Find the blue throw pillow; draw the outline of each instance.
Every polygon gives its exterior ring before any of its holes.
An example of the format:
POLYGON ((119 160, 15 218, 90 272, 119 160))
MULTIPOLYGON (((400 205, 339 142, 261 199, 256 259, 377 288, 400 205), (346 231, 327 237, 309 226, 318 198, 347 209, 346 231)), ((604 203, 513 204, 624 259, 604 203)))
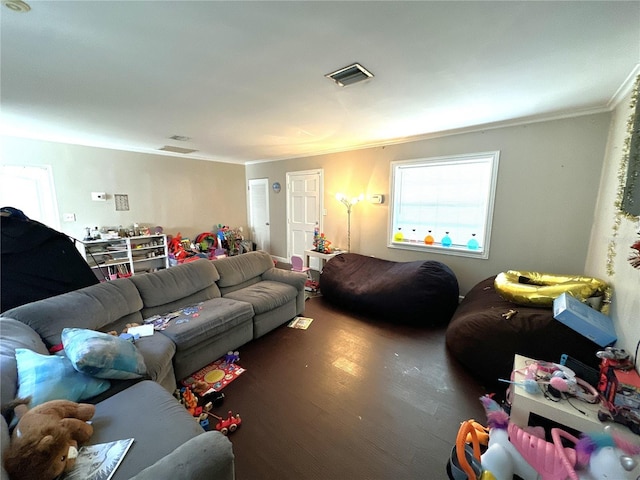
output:
POLYGON ((142 377, 147 371, 144 359, 134 344, 127 340, 108 334, 91 330, 75 328, 65 328, 62 332, 62 342, 66 354, 77 371, 99 378, 120 379, 133 379, 142 377))
POLYGON ((18 375, 18 397, 23 398, 31 396, 30 408, 51 400, 64 399, 76 402, 90 398, 107 390, 111 386, 108 380, 94 378, 76 371, 69 359, 61 355, 43 355, 28 349, 18 348, 15 351, 18 375))

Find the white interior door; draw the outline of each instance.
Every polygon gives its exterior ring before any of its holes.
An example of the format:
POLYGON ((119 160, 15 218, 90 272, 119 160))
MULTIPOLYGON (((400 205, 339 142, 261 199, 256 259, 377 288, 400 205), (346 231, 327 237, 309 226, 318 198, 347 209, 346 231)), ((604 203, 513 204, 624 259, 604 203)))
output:
POLYGON ((322 232, 321 216, 323 192, 323 179, 322 170, 313 170, 287 173, 287 253, 290 259, 292 255, 304 256, 304 250, 312 248, 314 229, 317 224, 322 232))
POLYGON ((249 179, 249 222, 253 240, 256 244, 257 249, 269 252, 270 246, 270 231, 269 208, 269 185, 268 179, 249 179))

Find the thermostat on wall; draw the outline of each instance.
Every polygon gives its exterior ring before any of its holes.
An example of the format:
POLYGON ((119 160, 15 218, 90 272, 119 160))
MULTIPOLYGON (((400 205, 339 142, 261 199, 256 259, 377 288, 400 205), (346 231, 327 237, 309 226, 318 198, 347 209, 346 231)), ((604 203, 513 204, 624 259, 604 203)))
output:
POLYGON ((384 196, 381 194, 372 194, 370 198, 370 202, 375 204, 379 204, 383 203, 384 199, 384 196))

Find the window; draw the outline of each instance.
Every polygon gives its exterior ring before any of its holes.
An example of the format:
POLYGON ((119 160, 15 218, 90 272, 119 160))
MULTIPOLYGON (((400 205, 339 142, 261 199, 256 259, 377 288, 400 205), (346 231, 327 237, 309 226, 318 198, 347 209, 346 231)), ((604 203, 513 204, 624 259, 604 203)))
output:
POLYGON ((54 229, 59 230, 60 225, 51 169, 49 166, 21 166, 1 165, 0 170, 0 207, 8 206, 20 209, 30 219, 39 221, 54 229))
POLYGON ((391 206, 389 247, 417 250, 424 250, 487 259, 489 254, 489 243, 499 157, 499 151, 395 162, 391 162, 391 206))

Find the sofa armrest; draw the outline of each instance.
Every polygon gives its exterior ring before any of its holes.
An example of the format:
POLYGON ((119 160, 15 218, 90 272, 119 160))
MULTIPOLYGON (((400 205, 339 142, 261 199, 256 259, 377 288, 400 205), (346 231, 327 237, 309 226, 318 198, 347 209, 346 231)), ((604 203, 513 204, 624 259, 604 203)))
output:
POLYGON ((271 268, 263 273, 261 276, 262 280, 277 281, 291 285, 299 291, 303 291, 307 277, 305 274, 276 268, 271 268))
POLYGON ((234 456, 231 443, 228 438, 217 431, 209 431, 194 437, 179 447, 170 454, 145 469, 130 480, 151 480, 177 478, 193 479, 204 478, 213 478, 217 480, 235 480, 234 456))

